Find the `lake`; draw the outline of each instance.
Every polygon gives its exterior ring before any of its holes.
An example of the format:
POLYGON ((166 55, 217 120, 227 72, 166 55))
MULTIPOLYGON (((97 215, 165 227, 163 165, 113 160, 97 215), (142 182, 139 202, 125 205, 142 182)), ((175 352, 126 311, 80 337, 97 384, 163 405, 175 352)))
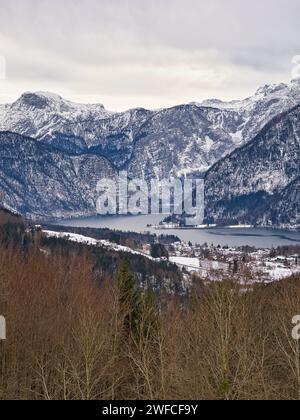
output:
POLYGON ((254 246, 261 248, 268 248, 286 245, 300 244, 300 232, 295 232, 279 230, 256 228, 236 228, 232 229, 228 228, 186 229, 156 229, 153 227, 147 227, 147 225, 156 225, 163 219, 164 215, 143 215, 139 216, 100 216, 76 219, 65 220, 58 223, 59 225, 77 227, 108 228, 113 230, 132 231, 141 233, 146 232, 157 234, 172 234, 178 236, 181 240, 194 243, 204 244, 205 243, 224 246, 241 246, 245 245, 254 246))

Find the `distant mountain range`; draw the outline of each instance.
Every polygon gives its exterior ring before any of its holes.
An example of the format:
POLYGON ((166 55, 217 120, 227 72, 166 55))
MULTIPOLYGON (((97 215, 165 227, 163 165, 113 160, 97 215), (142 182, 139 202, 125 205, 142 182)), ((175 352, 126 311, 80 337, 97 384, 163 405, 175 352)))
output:
POLYGON ((193 174, 206 175, 207 219, 223 224, 232 221, 239 223, 253 222, 265 225, 296 226, 299 222, 298 196, 295 190, 299 189, 299 128, 300 80, 294 80, 290 84, 268 85, 261 88, 251 97, 241 101, 224 102, 217 100, 210 100, 199 104, 193 103, 155 111, 136 109, 121 113, 113 113, 106 110, 103 105, 80 105, 65 100, 54 94, 42 92, 24 94, 14 103, 0 106, 0 187, 9 205, 27 215, 43 217, 64 217, 93 214, 95 207, 94 185, 102 176, 115 177, 119 169, 126 169, 131 177, 160 178, 193 174))

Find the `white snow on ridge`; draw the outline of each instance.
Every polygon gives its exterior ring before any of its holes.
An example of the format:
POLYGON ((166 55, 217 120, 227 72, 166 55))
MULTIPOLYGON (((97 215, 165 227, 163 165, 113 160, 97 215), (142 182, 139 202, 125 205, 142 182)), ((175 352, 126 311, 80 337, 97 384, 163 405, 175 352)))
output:
POLYGON ((77 234, 66 232, 58 232, 46 230, 41 231, 49 238, 59 238, 69 240, 69 241, 84 244, 90 246, 101 246, 113 251, 120 252, 135 254, 136 255, 140 255, 149 259, 155 261, 152 257, 144 253, 137 251, 131 249, 131 248, 123 246, 104 240, 97 240, 93 238, 77 234))
POLYGON ((44 230, 42 231, 47 237, 51 237, 71 240, 69 241, 80 243, 92 246, 96 246, 98 245, 98 241, 96 239, 77 234, 65 232, 59 232, 44 230))
POLYGON ((13 214, 17 216, 21 216, 19 212, 14 208, 10 206, 7 204, 5 203, 7 202, 3 202, 1 206, 3 209, 7 210, 13 214))
POLYGON ((91 119, 95 121, 100 121, 115 114, 115 113, 106 110, 102 104, 80 104, 69 101, 56 94, 48 92, 26 92, 17 100, 11 104, 0 104, 0 131, 10 131, 38 139, 42 139, 55 132, 64 133, 69 125, 77 127, 84 121, 91 119))

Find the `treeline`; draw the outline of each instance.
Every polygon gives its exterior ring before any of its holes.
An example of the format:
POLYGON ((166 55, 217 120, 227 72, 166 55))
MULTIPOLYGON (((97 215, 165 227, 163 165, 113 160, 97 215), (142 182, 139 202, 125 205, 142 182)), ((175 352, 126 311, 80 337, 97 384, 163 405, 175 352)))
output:
POLYGON ((59 232, 68 232, 78 234, 89 237, 99 240, 105 240, 116 243, 116 244, 133 248, 137 249, 142 247, 142 245, 149 244, 153 244, 159 242, 162 244, 170 244, 176 242, 180 242, 180 240, 177 236, 171 235, 157 235, 149 233, 128 232, 115 230, 111 230, 107 228, 99 228, 77 227, 64 226, 58 225, 44 224, 43 228, 47 230, 51 230, 59 232))
POLYGON ((296 400, 300 398, 300 345, 292 337, 292 319, 300 310, 300 283, 298 278, 266 286, 254 286, 252 292, 244 293, 238 284, 226 279, 222 282, 204 286, 199 279, 189 300, 184 302, 172 296, 158 301, 151 291, 143 291, 136 286, 136 280, 126 263, 120 265, 116 277, 105 276, 100 283, 91 255, 71 253, 67 256, 60 253, 46 254, 36 250, 25 254, 9 245, 8 249, 0 246, 0 311, 7 319, 7 340, 1 343, 0 356, 0 399, 63 399, 214 399, 218 400, 247 399, 289 399, 296 400))
POLYGON ((152 288, 157 294, 166 293, 181 295, 186 294, 182 272, 175 264, 171 264, 167 262, 156 262, 142 255, 131 253, 116 251, 103 247, 90 247, 80 243, 76 243, 60 238, 49 238, 41 235, 38 242, 41 249, 53 256, 60 255, 64 257, 66 261, 73 255, 79 256, 83 253, 88 255, 93 265, 93 269, 97 274, 99 284, 107 276, 114 278, 117 274, 118 269, 124 260, 127 263, 130 269, 135 275, 136 281, 139 287, 143 289, 152 288))
MULTIPOLYGON (((122 261, 127 262, 131 271, 135 274, 136 281, 139 287, 143 289, 151 288, 158 294, 165 293, 183 295, 187 294, 187 288, 181 270, 174 264, 162 261, 161 262, 153 261, 145 256, 138 254, 117 251, 103 247, 92 247, 79 243, 75 243, 66 239, 46 237, 41 230, 36 228, 25 221, 18 215, 15 220, 3 220, 2 225, 0 220, 0 245, 4 248, 12 247, 22 253, 26 258, 28 254, 37 251, 48 255, 61 255, 66 261, 75 254, 80 257, 81 254, 88 255, 93 265, 93 269, 97 274, 99 284, 105 276, 115 277, 118 269, 122 261)), ((94 232, 94 237, 102 234, 96 229, 92 229, 94 232)), ((164 249, 163 245, 154 242, 152 245, 164 249)), ((110 233, 115 234, 112 230, 110 233)))
POLYGON ((295 245, 282 246, 275 248, 271 249, 270 254, 271 257, 284 256, 289 257, 287 256, 296 255, 300 256, 300 245, 295 244, 295 245))

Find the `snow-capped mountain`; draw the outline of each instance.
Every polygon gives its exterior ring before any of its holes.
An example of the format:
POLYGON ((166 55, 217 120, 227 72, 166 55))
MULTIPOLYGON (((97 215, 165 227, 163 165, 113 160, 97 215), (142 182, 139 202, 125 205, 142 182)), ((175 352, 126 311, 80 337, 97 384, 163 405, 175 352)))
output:
POLYGON ((300 105, 289 111, 282 113, 269 122, 251 142, 235 151, 212 167, 208 172, 205 179, 206 191, 206 213, 208 220, 220 223, 240 223, 247 224, 258 223, 266 225, 283 224, 300 225, 299 199, 300 153, 300 105))
POLYGON ((246 223, 275 224, 294 224, 298 219, 297 195, 290 185, 300 185, 295 181, 299 175, 300 160, 299 151, 300 125, 299 111, 300 99, 300 78, 288 84, 268 85, 259 89, 253 96, 242 101, 225 102, 214 100, 205 101, 201 104, 189 104, 156 111, 151 111, 140 108, 121 113, 108 112, 102 105, 79 105, 65 100, 54 94, 41 92, 24 94, 13 104, 0 106, 0 172, 0 187, 5 193, 5 201, 22 213, 28 215, 55 217, 95 214, 95 183, 102 177, 115 177, 118 169, 127 169, 130 177, 162 178, 192 173, 204 173, 209 169, 206 179, 208 219, 224 223, 231 221, 246 223))
POLYGON ((241 136, 246 142, 250 140, 275 116, 283 112, 291 109, 300 103, 300 78, 291 81, 291 83, 287 84, 282 83, 277 85, 276 84, 266 85, 258 89, 254 96, 238 101, 225 102, 217 100, 211 100, 205 101, 199 106, 213 106, 221 109, 232 110, 236 110, 244 121, 244 125, 241 134, 241 136))
POLYGON ((85 153, 99 154, 107 158, 119 169, 128 169, 132 176, 139 176, 143 173, 147 176, 165 176, 207 171, 212 165, 238 147, 248 142, 275 116, 290 109, 300 103, 300 79, 287 84, 269 85, 262 87, 251 97, 241 101, 225 102, 214 100, 205 101, 201 104, 190 104, 154 111, 135 109, 120 113, 109 112, 101 105, 80 105, 64 100, 60 96, 45 92, 26 93, 13 104, 0 106, 0 131, 10 131, 29 136, 63 151, 76 154, 85 153))
POLYGON ((0 131, 10 131, 30 137, 53 146, 59 150, 75 153, 89 152, 101 154, 111 159, 116 166, 121 166, 129 159, 135 136, 141 126, 152 112, 142 109, 135 109, 122 113, 115 113, 107 111, 102 104, 88 105, 78 104, 65 100, 58 95, 46 92, 40 92, 32 93, 28 92, 23 94, 17 101, 11 104, 0 105, 0 131))
POLYGON ((199 172, 205 172, 211 165, 240 144, 239 131, 243 121, 235 111, 220 110, 215 108, 199 107, 192 105, 183 105, 169 109, 163 110, 150 117, 140 130, 136 138, 132 155, 128 164, 129 174, 133 176, 145 176, 145 178, 167 178, 171 175, 176 176, 186 173, 199 172))
POLYGON ((81 124, 85 121, 96 119, 100 120, 110 115, 105 109, 103 105, 88 105, 78 104, 65 100, 58 95, 47 92, 40 92, 34 93, 26 92, 18 100, 11 104, 0 105, 0 131, 10 131, 41 140, 50 136, 57 132, 69 134, 65 131, 67 126, 75 125, 73 134, 75 134, 77 124, 81 124))
POLYGON ((171 174, 175 176, 182 173, 205 172, 215 163, 237 148, 251 141, 269 121, 277 115, 289 110, 300 103, 300 79, 296 79, 289 84, 267 85, 259 89, 253 96, 242 101, 235 101, 228 103, 212 100, 199 104, 184 105, 160 111, 149 118, 140 131, 136 139, 132 155, 128 166, 130 175, 138 175, 166 177, 171 174))

